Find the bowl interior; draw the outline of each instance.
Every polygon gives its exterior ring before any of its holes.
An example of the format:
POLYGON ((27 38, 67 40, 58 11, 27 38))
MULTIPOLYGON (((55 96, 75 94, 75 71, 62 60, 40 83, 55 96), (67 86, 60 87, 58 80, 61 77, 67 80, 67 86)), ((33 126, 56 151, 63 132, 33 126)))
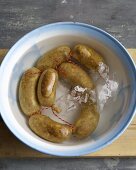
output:
MULTIPOLYGON (((20 41, 14 50, 12 50, 6 66, 8 69, 3 72, 5 79, 6 83, 4 91, 5 91, 5 96, 4 98, 8 108, 8 114, 4 116, 10 117, 10 123, 13 123, 12 127, 16 129, 17 133, 21 133, 21 137, 23 141, 27 140, 31 141, 31 146, 35 148, 44 152, 48 152, 47 146, 49 146, 49 153, 60 151, 65 151, 70 153, 70 150, 77 153, 79 149, 80 150, 84 150, 84 152, 87 152, 87 147, 92 148, 92 150, 101 146, 108 141, 116 136, 119 132, 126 124, 130 116, 130 105, 132 102, 132 94, 133 82, 132 77, 130 78, 132 74, 131 68, 129 66, 129 61, 123 58, 126 54, 111 38, 102 33, 97 30, 84 27, 74 26, 67 26, 63 26, 54 28, 43 27, 29 34, 20 41), (96 49, 100 53, 101 53, 110 68, 110 73, 116 73, 119 86, 119 90, 115 101, 111 100, 107 103, 104 109, 100 115, 100 119, 98 127, 92 135, 84 140, 79 141, 74 139, 68 141, 61 144, 56 144, 46 141, 42 139, 36 135, 29 129, 28 125, 28 121, 20 109, 18 101, 18 87, 19 81, 24 71, 33 66, 38 59, 46 52, 52 49, 61 45, 68 45, 72 47, 76 44, 80 43, 86 44, 96 49)), ((63 93, 60 89, 58 96, 63 93)), ((72 114, 69 115, 72 117, 72 114)))

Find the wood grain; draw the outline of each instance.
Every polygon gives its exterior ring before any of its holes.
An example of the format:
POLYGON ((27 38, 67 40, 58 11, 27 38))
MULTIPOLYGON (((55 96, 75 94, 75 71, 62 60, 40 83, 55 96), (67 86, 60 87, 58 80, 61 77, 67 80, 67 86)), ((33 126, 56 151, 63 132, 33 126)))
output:
POLYGON ((94 25, 103 29, 108 32, 119 40, 123 44, 127 47, 131 47, 136 48, 136 1, 134 0, 84 0, 86 1, 80 0, 21 0, 23 1, 16 0, 0 0, 0 48, 9 48, 19 39, 24 35, 30 31, 36 28, 46 24, 63 21, 67 21, 82 22, 94 25))
MULTIPOLYGON (((82 157, 86 158, 95 157, 112 157, 116 156, 121 157, 136 156, 136 115, 133 120, 125 132, 115 141, 110 145, 103 149, 94 153, 82 156, 82 157)), ((54 158, 54 156, 52 156, 46 155, 32 149, 21 142, 11 133, 4 123, 5 122, 0 121, 0 158, 10 157, 11 158, 16 158, 14 157, 21 158, 29 158, 31 157, 40 158, 44 157, 49 158, 54 158)), ((132 57, 135 63, 136 63, 136 49, 128 49, 128 51, 132 57)), ((7 49, 1 49, 0 52, 0 57, 1 61, 2 59, 5 55, 7 53, 7 49)))

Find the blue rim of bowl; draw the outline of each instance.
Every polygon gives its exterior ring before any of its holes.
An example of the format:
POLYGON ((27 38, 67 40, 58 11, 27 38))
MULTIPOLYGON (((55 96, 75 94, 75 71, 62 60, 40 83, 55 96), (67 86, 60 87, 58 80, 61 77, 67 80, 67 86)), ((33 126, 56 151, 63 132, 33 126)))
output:
MULTIPOLYGON (((18 133, 16 129, 14 129, 13 125, 9 123, 7 118, 4 116, 4 112, 2 112, 2 107, 0 104, 0 109, 2 113, 1 115, 4 121, 11 132, 21 141, 30 147, 43 153, 56 156, 63 156, 67 157, 72 156, 79 156, 95 152, 101 149, 110 144, 118 138, 126 129, 128 127, 134 116, 136 111, 136 104, 135 106, 136 100, 136 96, 133 97, 135 97, 134 101, 135 100, 132 111, 130 114, 130 117, 125 121, 124 125, 120 130, 118 133, 111 137, 108 141, 104 142, 100 145, 97 147, 90 150, 89 146, 87 149, 79 151, 76 153, 72 153, 74 152, 68 153, 62 152, 56 153, 50 152, 50 149, 48 149, 44 151, 39 148, 36 148, 36 146, 32 146, 30 141, 27 139, 24 140, 23 136, 19 133, 18 133)), ((131 58, 129 54, 126 50, 124 46, 115 38, 105 31, 101 29, 91 25, 83 23, 75 22, 58 22, 56 23, 48 24, 40 27, 30 32, 25 35, 13 45, 4 59, 1 65, 0 70, 0 80, 2 75, 2 73, 1 75, 3 69, 6 62, 10 57, 10 54, 26 39, 30 34, 34 33, 40 29, 45 28, 58 26, 56 25, 67 25, 72 26, 77 25, 83 27, 84 27, 95 30, 106 36, 116 43, 122 51, 126 53, 129 61, 131 65, 133 73, 136 74, 136 67, 134 62, 131 58)), ((136 76, 135 78, 135 83, 136 81, 136 76)))

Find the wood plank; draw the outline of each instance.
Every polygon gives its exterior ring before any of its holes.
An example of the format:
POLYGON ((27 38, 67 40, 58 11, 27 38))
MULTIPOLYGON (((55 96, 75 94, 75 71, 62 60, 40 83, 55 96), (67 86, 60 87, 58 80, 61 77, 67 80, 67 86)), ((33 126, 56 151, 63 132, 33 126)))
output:
POLYGON ((0 64, 7 53, 9 51, 7 50, 9 49, 0 49, 0 64))
MULTIPOLYGON (((135 116, 132 122, 125 132, 115 141, 110 145, 103 149, 94 153, 82 156, 82 157, 86 158, 95 157, 112 157, 116 156, 121 157, 136 156, 136 116, 135 116)), ((54 156, 52 156, 46 155, 32 149, 21 142, 9 131, 5 124, 1 121, 0 122, 0 158, 10 157, 11 158, 16 158, 14 157, 22 158, 26 158, 33 157, 40 158, 44 157, 49 158, 54 158, 54 156)), ((136 64, 136 49, 128 49, 128 51, 132 57, 136 64)), ((0 58, 2 61, 2 59, 7 52, 7 49, 1 49, 0 52, 0 58)))

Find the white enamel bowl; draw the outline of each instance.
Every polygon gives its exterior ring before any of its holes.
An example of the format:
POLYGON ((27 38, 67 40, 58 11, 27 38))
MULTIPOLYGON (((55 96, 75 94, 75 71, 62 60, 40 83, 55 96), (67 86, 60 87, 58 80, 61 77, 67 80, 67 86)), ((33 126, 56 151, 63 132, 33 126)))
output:
POLYGON ((44 153, 61 156, 78 156, 96 151, 106 146, 111 143, 122 134, 127 127, 130 123, 134 115, 136 104, 136 69, 132 60, 126 50, 117 40, 107 33, 102 30, 90 25, 80 23, 64 22, 43 26, 29 33, 19 40, 10 50, 6 56, 1 66, 0 71, 0 98, 1 96, 0 109, 1 115, 4 121, 8 127, 13 133, 16 137, 29 146, 35 149, 44 153), (18 83, 23 72, 27 69, 33 66, 36 61, 42 54, 51 49, 60 45, 64 45, 64 44, 72 46, 79 43, 84 43, 90 45, 102 54, 107 63, 110 67, 110 71, 116 72, 119 82, 119 92, 116 101, 109 102, 101 114, 99 124, 96 130, 91 137, 84 140, 78 141, 72 140, 68 142, 62 144, 58 144, 52 143, 42 139, 33 133, 29 128, 27 124, 27 120, 21 111, 18 104, 18 83))

